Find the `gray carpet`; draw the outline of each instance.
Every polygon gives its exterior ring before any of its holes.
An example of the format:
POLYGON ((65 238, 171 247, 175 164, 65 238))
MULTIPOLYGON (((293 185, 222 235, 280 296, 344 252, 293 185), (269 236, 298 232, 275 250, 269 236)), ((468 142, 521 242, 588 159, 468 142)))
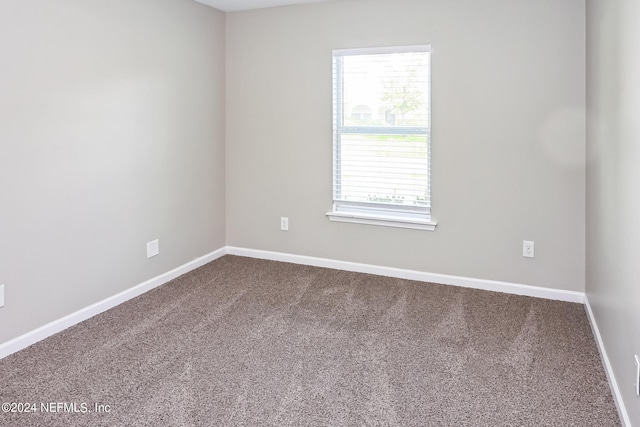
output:
POLYGON ((227 256, 0 361, 0 402, 36 402, 38 413, 0 413, 1 426, 492 426, 620 426, 619 420, 585 312, 582 305, 266 261, 227 256), (66 412, 55 403, 75 403, 77 413, 66 412), (49 402, 59 413, 42 413, 40 402, 49 402), (94 412, 95 404, 109 405, 110 412, 94 412))

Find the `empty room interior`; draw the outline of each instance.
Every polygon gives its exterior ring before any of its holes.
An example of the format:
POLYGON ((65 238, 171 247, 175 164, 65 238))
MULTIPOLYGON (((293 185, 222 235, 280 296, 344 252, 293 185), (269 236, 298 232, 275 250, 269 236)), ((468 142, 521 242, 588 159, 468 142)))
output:
POLYGON ((640 1, 626 0, 0 0, 0 426, 64 425, 479 426, 640 426, 640 117, 640 1))

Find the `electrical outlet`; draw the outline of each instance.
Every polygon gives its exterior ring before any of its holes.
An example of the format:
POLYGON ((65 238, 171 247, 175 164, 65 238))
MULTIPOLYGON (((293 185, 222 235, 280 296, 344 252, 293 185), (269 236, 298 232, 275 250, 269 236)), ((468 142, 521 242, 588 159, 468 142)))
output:
POLYGON ((527 257, 532 258, 534 257, 534 242, 532 241, 523 241, 523 257, 527 257))
POLYGON ((289 221, 288 217, 281 217, 281 230, 284 231, 288 231, 289 227, 289 221))
POLYGON ((159 240, 157 239, 147 243, 147 258, 150 258, 155 256, 159 254, 159 240))
POLYGON ((3 284, 1 285, 0 286, 0 307, 3 307, 5 303, 4 293, 5 287, 5 285, 3 284))
POLYGON ((635 359, 636 372, 635 377, 635 392, 637 396, 640 396, 640 360, 638 355, 634 355, 635 359))

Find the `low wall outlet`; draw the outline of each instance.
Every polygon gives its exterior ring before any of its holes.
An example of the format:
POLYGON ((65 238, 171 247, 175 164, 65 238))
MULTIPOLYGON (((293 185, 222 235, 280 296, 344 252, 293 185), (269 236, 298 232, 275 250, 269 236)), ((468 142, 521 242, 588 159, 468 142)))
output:
POLYGON ((288 217, 281 217, 281 230, 284 231, 288 231, 289 227, 289 221, 288 217))
POLYGON ((147 243, 147 258, 150 258, 155 256, 159 254, 159 240, 157 239, 147 243))
POLYGON ((534 257, 534 242, 532 241, 523 241, 523 257, 527 257, 532 258, 534 257))
MULTIPOLYGON (((3 283, 1 286, 0 284, 0 307, 3 307, 5 302, 4 296, 4 292, 5 286, 3 283)), ((637 356, 636 357, 637 359, 637 356)))

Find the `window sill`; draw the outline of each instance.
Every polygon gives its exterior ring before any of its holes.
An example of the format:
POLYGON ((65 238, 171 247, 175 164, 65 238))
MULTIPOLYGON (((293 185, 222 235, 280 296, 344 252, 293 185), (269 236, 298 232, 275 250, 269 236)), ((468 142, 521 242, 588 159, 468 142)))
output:
POLYGON ((395 216, 348 212, 339 212, 333 211, 326 214, 331 221, 362 224, 401 228, 424 230, 425 231, 435 231, 437 223, 429 220, 423 220, 415 218, 410 218, 395 216))

